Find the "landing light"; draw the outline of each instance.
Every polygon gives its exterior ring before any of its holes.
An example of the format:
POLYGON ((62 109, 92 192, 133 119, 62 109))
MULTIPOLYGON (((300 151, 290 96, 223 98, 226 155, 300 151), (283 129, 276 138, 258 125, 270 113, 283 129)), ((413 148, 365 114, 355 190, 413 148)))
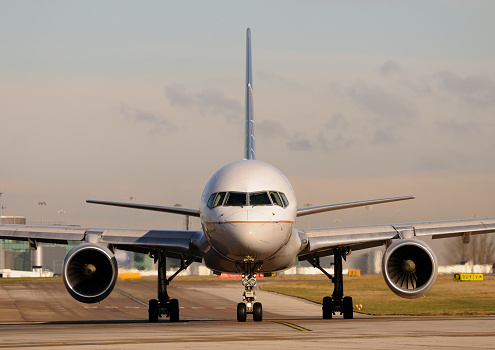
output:
POLYGON ((252 304, 249 302, 248 304, 247 302, 247 307, 250 308, 251 308, 252 304))

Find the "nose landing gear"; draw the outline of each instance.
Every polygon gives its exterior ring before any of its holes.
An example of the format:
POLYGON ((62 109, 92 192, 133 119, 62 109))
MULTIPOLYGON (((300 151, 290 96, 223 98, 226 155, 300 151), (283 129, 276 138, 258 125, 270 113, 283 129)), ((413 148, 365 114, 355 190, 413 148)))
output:
POLYGON ((256 285, 256 274, 253 272, 259 270, 261 265, 251 261, 244 261, 243 268, 245 272, 242 276, 242 283, 245 289, 243 296, 243 302, 237 304, 237 322, 246 322, 247 318, 247 314, 252 314, 254 322, 260 322, 263 318, 262 304, 259 302, 255 302, 256 296, 255 291, 253 290, 256 285))

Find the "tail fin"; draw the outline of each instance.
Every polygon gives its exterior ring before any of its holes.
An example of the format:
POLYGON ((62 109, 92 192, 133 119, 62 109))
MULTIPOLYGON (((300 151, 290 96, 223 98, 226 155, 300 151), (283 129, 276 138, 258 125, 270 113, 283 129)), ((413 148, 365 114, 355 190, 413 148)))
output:
POLYGON ((245 155, 245 159, 255 159, 255 141, 254 132, 253 99, 253 89, 252 72, 251 49, 251 32, 249 28, 247 28, 246 45, 246 127, 245 134, 246 132, 245 155))

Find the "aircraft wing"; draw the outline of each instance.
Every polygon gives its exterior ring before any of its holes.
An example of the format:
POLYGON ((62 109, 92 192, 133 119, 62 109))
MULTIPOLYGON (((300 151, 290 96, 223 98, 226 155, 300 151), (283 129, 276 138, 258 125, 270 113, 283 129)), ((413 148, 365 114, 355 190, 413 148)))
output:
POLYGON ((65 226, 42 226, 20 225, 12 225, 2 224, 0 227, 0 239, 22 240, 27 241, 35 248, 39 242, 66 244, 70 241, 87 241, 93 243, 109 244, 119 249, 138 252, 147 252, 153 249, 162 249, 171 254, 170 257, 179 256, 182 254, 193 256, 200 257, 199 253, 195 253, 195 242, 199 241, 203 235, 203 231, 164 230, 126 229, 104 228, 96 228, 65 226))
POLYGON ((297 210, 297 217, 319 213, 338 210, 353 208, 357 207, 368 206, 378 204, 393 202, 407 200, 416 198, 413 196, 401 196, 403 197, 398 197, 379 199, 367 200, 363 201, 343 203, 315 206, 299 208, 297 210))
POLYGON ((394 224, 386 225, 362 226, 314 229, 298 230, 302 241, 306 240, 306 246, 299 256, 311 255, 316 253, 320 256, 331 255, 334 247, 349 247, 353 250, 359 250, 379 246, 384 244, 391 239, 402 238, 409 238, 430 236, 434 239, 446 238, 467 235, 485 234, 495 232, 495 218, 479 218, 466 220, 448 221, 426 222, 394 224))
POLYGON ((192 209, 180 207, 159 206, 155 205, 141 204, 133 203, 117 202, 107 201, 91 200, 87 200, 86 203, 97 204, 129 208, 135 209, 139 209, 151 211, 165 212, 175 214, 191 216, 195 217, 199 217, 200 213, 199 209, 192 209))

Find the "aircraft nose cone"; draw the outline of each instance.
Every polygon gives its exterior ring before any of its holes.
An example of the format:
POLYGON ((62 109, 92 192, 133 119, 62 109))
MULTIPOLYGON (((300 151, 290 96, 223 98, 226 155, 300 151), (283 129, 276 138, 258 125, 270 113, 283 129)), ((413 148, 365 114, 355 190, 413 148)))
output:
POLYGON ((232 239, 232 243, 227 248, 229 257, 236 259, 243 259, 249 256, 257 260, 265 259, 279 249, 279 245, 274 238, 274 230, 272 218, 268 214, 254 210, 244 210, 232 214, 225 217, 225 228, 232 239))

